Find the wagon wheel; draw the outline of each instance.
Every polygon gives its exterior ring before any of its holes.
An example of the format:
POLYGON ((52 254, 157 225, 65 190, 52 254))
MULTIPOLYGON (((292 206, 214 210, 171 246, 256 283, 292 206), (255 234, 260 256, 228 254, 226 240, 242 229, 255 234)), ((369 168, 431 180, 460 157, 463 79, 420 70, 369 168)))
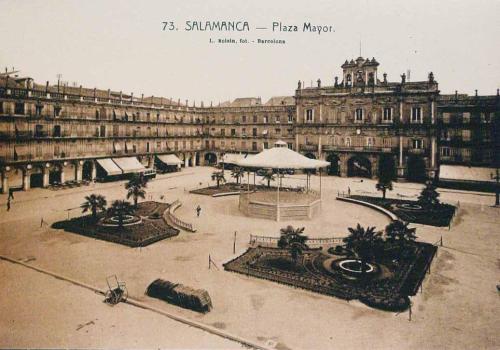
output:
POLYGON ((105 295, 105 302, 109 304, 115 304, 113 303, 114 295, 114 294, 112 290, 108 290, 105 295))
POLYGON ((127 286, 123 286, 122 288, 122 292, 123 292, 121 297, 121 301, 126 302, 128 297, 128 291, 126 287, 127 286))

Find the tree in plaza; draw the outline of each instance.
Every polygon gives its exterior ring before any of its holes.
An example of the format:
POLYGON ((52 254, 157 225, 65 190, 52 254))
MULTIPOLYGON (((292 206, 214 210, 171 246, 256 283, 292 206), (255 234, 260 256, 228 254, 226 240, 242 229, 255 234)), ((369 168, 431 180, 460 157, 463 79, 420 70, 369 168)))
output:
POLYGON ((394 159, 390 156, 381 156, 380 161, 378 181, 375 188, 379 191, 382 191, 383 199, 386 199, 386 190, 392 191, 393 188, 392 183, 395 177, 394 164, 394 159))
POLYGON ((103 211, 106 209, 107 202, 104 196, 100 195, 93 194, 86 196, 85 197, 85 202, 81 204, 82 212, 84 213, 88 211, 92 211, 92 217, 95 221, 97 218, 97 212, 98 210, 103 211))
POLYGON ((343 239, 347 249, 353 250, 356 254, 361 264, 361 273, 364 275, 367 264, 373 257, 375 248, 382 242, 382 232, 378 231, 375 231, 375 227, 367 227, 366 229, 359 224, 354 228, 348 228, 349 232, 349 235, 343 239))
POLYGON ((304 243, 307 241, 308 237, 303 234, 305 228, 303 227, 295 229, 293 226, 289 225, 287 227, 280 229, 280 237, 278 241, 278 247, 282 249, 288 249, 291 255, 293 261, 296 263, 298 259, 302 254, 303 250, 307 249, 307 245, 304 243))
POLYGON ((114 200, 110 208, 108 208, 108 214, 117 218, 119 228, 123 228, 123 224, 125 216, 125 215, 129 215, 133 213, 133 207, 128 201, 120 200, 114 200))
POLYGON ((385 231, 386 236, 388 241, 392 243, 397 243, 399 246, 401 252, 404 248, 408 244, 415 241, 417 237, 416 234, 416 228, 409 228, 409 223, 406 223, 399 220, 395 220, 386 226, 385 231))
POLYGON ((125 187, 127 190, 127 194, 126 198, 128 199, 133 196, 134 203, 134 207, 137 208, 137 203, 139 198, 140 198, 144 199, 146 193, 144 189, 145 188, 147 187, 147 179, 144 177, 136 174, 135 173, 126 185, 125 183, 125 187))
POLYGON ((271 171, 273 170, 270 170, 264 173, 266 174, 263 175, 263 179, 267 181, 267 187, 270 188, 270 182, 275 180, 275 174, 271 171))
POLYGON ((389 190, 391 191, 393 188, 392 183, 392 179, 388 178, 379 177, 378 182, 376 185, 376 188, 378 191, 382 191, 383 200, 384 199, 386 198, 386 191, 389 190))
POLYGON ((220 186, 220 183, 225 183, 226 181, 223 171, 216 171, 212 173, 211 178, 214 182, 215 180, 217 184, 217 188, 221 187, 220 186))
POLYGON ((240 167, 234 167, 231 172, 231 177, 235 178, 236 179, 236 183, 238 184, 240 183, 240 179, 244 176, 244 170, 240 167))
POLYGON ((418 202, 423 206, 424 206, 428 207, 437 205, 440 203, 438 198, 440 194, 437 192, 436 187, 433 181, 428 181, 427 180, 426 185, 424 188, 421 192, 418 198, 418 202))

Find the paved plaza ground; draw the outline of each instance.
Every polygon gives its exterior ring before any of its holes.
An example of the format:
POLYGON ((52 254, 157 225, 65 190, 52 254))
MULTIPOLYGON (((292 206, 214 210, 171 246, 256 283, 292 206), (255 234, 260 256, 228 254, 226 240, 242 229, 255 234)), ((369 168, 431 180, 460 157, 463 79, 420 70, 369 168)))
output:
MULTIPOLYGON (((320 348, 436 349, 475 348, 491 349, 500 347, 498 332, 499 297, 495 285, 499 283, 499 209, 490 207, 494 202, 494 195, 440 189, 442 201, 461 205, 451 229, 416 225, 419 240, 434 243, 443 237, 444 247, 440 248, 423 285, 423 292, 413 298, 412 321, 408 321, 408 313, 397 314, 376 310, 357 302, 350 302, 222 270, 222 263, 233 258, 233 237, 236 230, 236 256, 247 248, 250 234, 279 236, 279 229, 288 224, 305 227, 305 234, 311 237, 345 236, 348 228, 360 223, 381 229, 390 221, 387 217, 369 208, 335 200, 337 192, 351 190, 352 194, 377 195, 374 181, 323 176, 322 181, 322 213, 312 221, 280 222, 245 217, 238 210, 238 196, 218 197, 190 194, 189 190, 215 184, 209 179, 213 168, 199 167, 161 176, 148 184, 148 199, 173 201, 179 198, 184 205, 175 213, 183 220, 194 224, 197 233, 181 232, 179 236, 161 241, 145 248, 132 248, 49 228, 51 223, 80 214, 79 206, 86 194, 102 193, 109 201, 125 197, 123 183, 100 183, 84 187, 55 191, 37 189, 27 192, 17 192, 10 211, 6 212, 6 195, 0 196, 0 254, 71 278, 99 288, 106 288, 105 276, 114 274, 127 283, 130 295, 146 304, 275 349, 320 348), (144 296, 145 288, 157 277, 204 289, 210 293, 214 309, 206 314, 200 314, 144 296), (219 269, 208 269, 209 253, 219 269), (203 209, 198 219, 195 209, 198 204, 203 209), (40 227, 41 218, 49 224, 40 227)), ((240 344, 183 324, 146 310, 123 304, 111 308, 102 303, 102 295, 0 259, 0 348, 23 347, 239 348, 240 344)), ((422 185, 398 182, 388 196, 415 199, 422 185)), ((303 184, 305 176, 295 175, 284 181, 284 185, 295 186, 303 184)), ((319 190, 319 177, 312 176, 312 187, 319 190)))

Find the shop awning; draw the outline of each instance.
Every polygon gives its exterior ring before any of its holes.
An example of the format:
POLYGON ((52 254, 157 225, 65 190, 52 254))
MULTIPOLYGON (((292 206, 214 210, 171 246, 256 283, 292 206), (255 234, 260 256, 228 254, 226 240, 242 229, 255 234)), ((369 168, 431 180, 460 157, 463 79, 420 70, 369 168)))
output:
POLYGON ((118 167, 122 169, 123 173, 136 173, 141 172, 145 170, 145 167, 138 161, 136 157, 126 157, 124 158, 113 158, 113 160, 118 166, 118 167))
POLYGON ((176 166, 182 164, 182 161, 174 154, 166 154, 164 155, 157 155, 157 158, 166 165, 171 166, 176 166))
POLYGON ((473 167, 453 165, 440 165, 440 171, 439 176, 440 180, 449 181, 459 181, 482 182, 493 182, 496 181, 490 177, 496 174, 496 169, 492 168, 480 167, 473 167))
POLYGON ((113 144, 114 150, 115 152, 119 152, 123 149, 121 149, 121 145, 119 143, 115 142, 113 144))
POLYGON ((97 163, 106 171, 107 175, 111 176, 114 175, 118 175, 122 174, 122 170, 115 164, 111 158, 106 158, 102 159, 97 159, 97 163))

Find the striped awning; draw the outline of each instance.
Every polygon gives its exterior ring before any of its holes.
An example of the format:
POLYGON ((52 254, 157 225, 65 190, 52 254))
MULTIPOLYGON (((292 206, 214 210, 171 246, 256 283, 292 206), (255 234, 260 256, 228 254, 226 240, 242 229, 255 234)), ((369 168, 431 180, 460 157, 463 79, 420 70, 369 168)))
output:
POLYGON ((182 163, 182 161, 174 154, 166 154, 162 155, 157 155, 157 158, 166 165, 170 166, 183 164, 182 163))
POLYGON ((138 161, 136 157, 127 157, 123 158, 113 158, 113 160, 123 172, 124 174, 127 173, 136 173, 141 172, 145 170, 145 167, 138 161))
POLYGON ((122 174, 122 171, 111 158, 105 158, 103 159, 97 159, 97 163, 106 171, 107 175, 111 176, 114 175, 118 175, 122 174))

